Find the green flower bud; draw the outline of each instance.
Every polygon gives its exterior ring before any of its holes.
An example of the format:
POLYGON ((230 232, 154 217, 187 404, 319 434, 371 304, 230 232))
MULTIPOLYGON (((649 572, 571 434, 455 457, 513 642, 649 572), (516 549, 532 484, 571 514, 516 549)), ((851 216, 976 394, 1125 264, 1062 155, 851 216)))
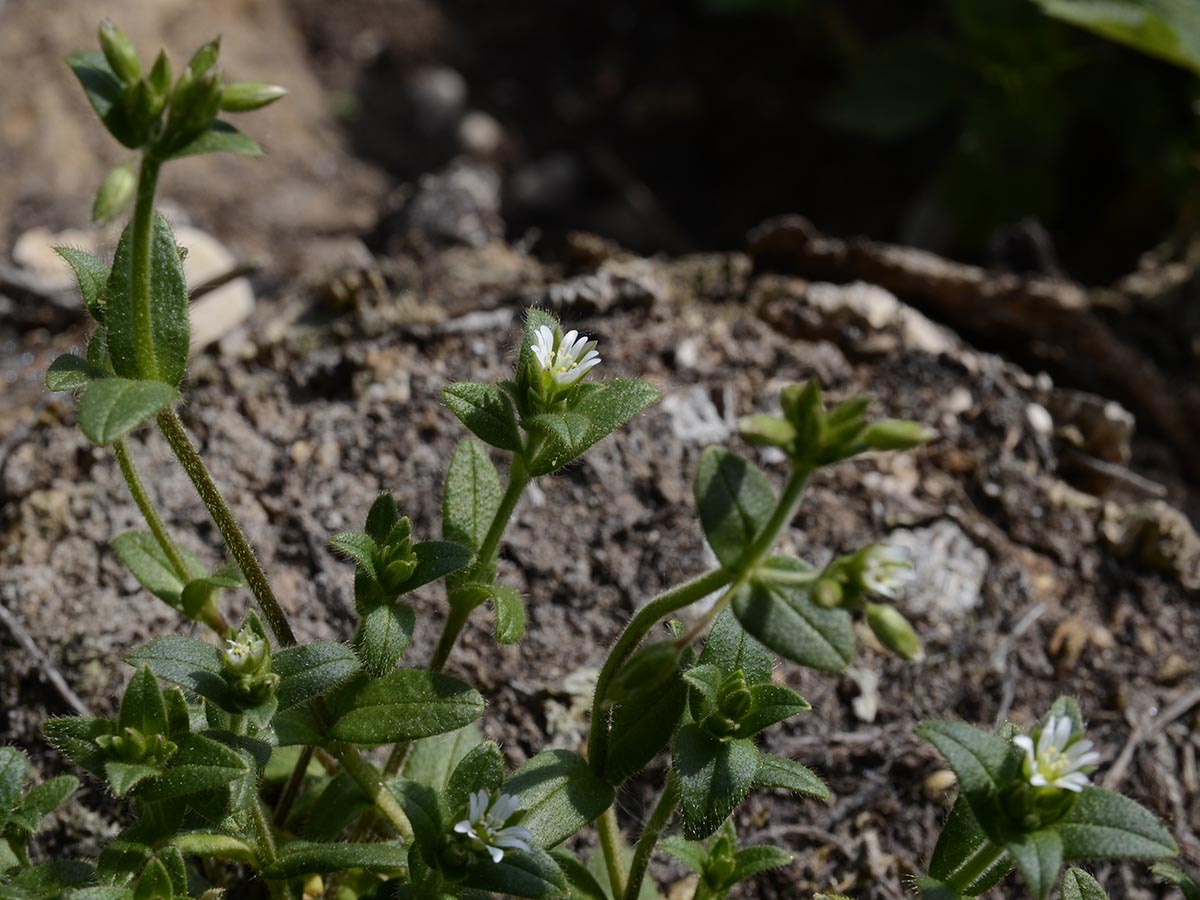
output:
POLYGON ((717 701, 717 707, 720 712, 737 723, 749 712, 752 699, 743 671, 738 670, 726 678, 719 689, 717 701))
POLYGON ((781 418, 764 414, 757 414, 738 419, 738 430, 745 441, 756 446, 764 446, 789 447, 796 438, 796 429, 792 424, 781 418))
POLYGON ((147 77, 147 82, 156 100, 160 103, 159 110, 162 109, 170 95, 171 89, 171 68, 170 63, 164 51, 160 51, 147 77))
POLYGON ((225 86, 221 95, 220 109, 227 112, 243 112, 256 110, 277 101, 287 94, 287 90, 281 86, 262 83, 246 82, 236 82, 225 86))
POLYGON ((213 67, 216 63, 219 55, 220 37, 218 36, 200 47, 194 54, 187 64, 187 68, 197 73, 205 71, 213 67))
POLYGON ((891 605, 867 603, 866 618, 871 629, 882 644, 895 654, 907 660, 916 660, 922 657, 923 653, 919 638, 911 625, 903 615, 891 605))
POLYGON ((220 71, 215 64, 201 71, 188 66, 178 80, 172 94, 169 130, 176 136, 188 136, 203 130, 212 122, 218 112, 222 91, 220 71))
POLYGON ((897 419, 883 419, 872 423, 864 430, 861 437, 863 442, 872 450, 900 450, 911 449, 926 443, 938 436, 936 432, 914 421, 897 419))
POLYGON ((256 675, 269 665, 270 651, 268 642, 248 627, 243 627, 233 638, 228 640, 225 647, 221 649, 222 662, 226 672, 233 676, 256 675))
POLYGON ((646 645, 636 652, 620 669, 609 685, 605 700, 611 703, 625 703, 634 698, 648 695, 661 687, 678 672, 681 653, 680 648, 672 641, 662 641, 646 645))
POLYGON ((736 847, 727 835, 723 834, 710 849, 709 854, 704 866, 703 878, 707 885, 713 889, 722 890, 736 869, 735 855, 736 847))
POLYGON ((818 606, 828 609, 840 607, 844 598, 844 591, 842 586, 835 578, 821 578, 814 585, 811 596, 813 600, 818 606))
POLYGON ((132 83, 141 78, 142 70, 136 51, 128 37, 122 32, 109 19, 104 19, 99 26, 99 41, 104 55, 111 69, 123 83, 132 83))
POLYGON ((123 165, 111 169, 105 176, 96 194, 92 209, 92 219, 98 222, 108 222, 115 218, 131 201, 136 191, 137 177, 131 167, 123 165))

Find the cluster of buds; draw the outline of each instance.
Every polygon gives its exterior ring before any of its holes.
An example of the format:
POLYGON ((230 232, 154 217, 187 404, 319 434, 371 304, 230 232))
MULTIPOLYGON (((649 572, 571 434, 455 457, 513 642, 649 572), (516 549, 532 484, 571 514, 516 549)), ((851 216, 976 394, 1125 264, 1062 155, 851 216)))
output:
POLYGON ((700 726, 713 737, 726 742, 736 736, 740 724, 751 710, 753 699, 743 671, 738 670, 725 676, 717 692, 717 696, 699 722, 700 726))
MULTIPOLYGON (((184 148, 213 124, 220 112, 244 112, 261 108, 286 95, 282 86, 258 83, 224 83, 218 63, 219 40, 213 40, 199 49, 173 84, 171 64, 163 51, 146 72, 130 39, 109 20, 104 20, 98 29, 103 62, 94 54, 92 85, 102 96, 106 109, 96 108, 111 134, 126 147, 166 158, 184 148)), ((115 217, 133 197, 137 180, 129 166, 121 165, 107 173, 93 205, 93 217, 103 221, 115 217)), ((82 67, 90 67, 86 56, 78 61, 82 67)))
POLYGON ((389 594, 398 595, 415 572, 417 565, 417 561, 413 548, 411 523, 408 517, 401 517, 391 528, 385 541, 379 543, 374 554, 374 566, 380 586, 389 594))
POLYGON ((95 738, 95 743, 109 758, 127 763, 160 765, 168 760, 177 751, 177 745, 162 734, 145 734, 137 728, 125 727, 117 734, 102 735, 95 738))
POLYGON ((271 672, 271 655, 269 642, 258 618, 251 613, 243 625, 220 651, 227 682, 241 701, 251 705, 257 705, 269 699, 277 690, 280 679, 279 675, 271 672))
POLYGON ((864 417, 870 402, 868 397, 856 397, 826 409, 822 393, 815 380, 802 384, 789 384, 782 389, 780 397, 783 416, 760 414, 743 417, 739 422, 739 432, 750 444, 780 448, 797 466, 808 468, 823 466, 851 457, 868 450, 902 450, 917 447, 933 439, 936 433, 916 422, 896 419, 885 419, 868 422, 864 417))

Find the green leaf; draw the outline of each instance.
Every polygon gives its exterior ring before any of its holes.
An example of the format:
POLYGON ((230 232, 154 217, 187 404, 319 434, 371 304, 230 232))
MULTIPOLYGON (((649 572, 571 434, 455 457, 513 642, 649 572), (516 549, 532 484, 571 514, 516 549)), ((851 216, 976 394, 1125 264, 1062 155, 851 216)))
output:
POLYGON ((466 810, 470 795, 480 790, 494 791, 500 787, 504 779, 504 760, 497 744, 491 740, 480 744, 468 753, 453 770, 445 790, 445 797, 447 808, 453 816, 457 816, 460 810, 466 810))
MULTIPOLYGON (((182 608, 182 593, 184 584, 156 538, 149 532, 135 532, 122 533, 112 541, 113 548, 141 585, 154 595, 176 609, 182 608)), ((197 560, 185 551, 181 551, 184 562, 192 571, 193 577, 203 573, 203 568, 197 560)))
POLYGON ((190 734, 179 737, 177 753, 170 760, 166 770, 161 777, 143 788, 140 795, 147 801, 160 802, 186 796, 221 787, 242 778, 254 776, 254 768, 241 753, 220 742, 201 735, 190 734))
POLYGON ((318 841, 332 841, 344 830, 358 820, 361 814, 372 807, 371 799, 350 775, 342 771, 327 782, 305 818, 304 833, 307 838, 318 841))
POLYGON ((356 868, 374 871, 392 872, 406 869, 408 865, 407 849, 400 844, 391 842, 369 843, 318 843, 296 840, 283 845, 280 849, 277 861, 264 868, 263 875, 270 879, 289 879, 310 874, 320 874, 356 868))
POLYGON ((105 373, 85 360, 72 354, 62 354, 53 361, 47 371, 45 382, 47 389, 54 392, 79 390, 87 387, 95 381, 107 377, 105 373))
POLYGON ((500 388, 489 384, 462 382, 449 385, 442 390, 442 397, 447 406, 468 429, 486 443, 516 454, 522 450, 522 441, 510 399, 500 388))
POLYGON ((1179 849, 1170 833, 1155 816, 1135 801, 1117 793, 1094 787, 1087 787, 1082 791, 1069 811, 1054 827, 1062 839, 1064 859, 1167 859, 1178 855, 1179 849))
POLYGON ((472 439, 465 439, 457 445, 445 477, 442 508, 443 538, 478 552, 499 508, 504 491, 499 475, 484 446, 472 439))
POLYGON ((745 552, 770 518, 776 503, 775 494, 766 476, 750 462, 723 448, 710 446, 702 454, 695 483, 696 504, 707 540, 721 564, 732 569, 738 566, 745 552))
POLYGON ((469 685, 444 675, 416 670, 396 670, 381 678, 359 682, 338 693, 332 702, 337 717, 330 732, 335 739, 370 745, 408 741, 454 730, 482 717, 485 704, 483 697, 469 685))
POLYGON ((264 155, 261 147, 253 140, 229 123, 222 121, 214 121, 196 137, 180 147, 168 149, 165 159, 176 159, 203 154, 224 152, 250 157, 258 157, 264 155))
POLYGON ((757 684, 750 688, 751 700, 751 711, 739 722, 735 737, 751 737, 769 726, 810 710, 810 704, 795 692, 783 685, 767 684, 757 684))
POLYGON ((654 691, 617 706, 613 713, 605 766, 605 779, 616 786, 640 772, 668 745, 683 717, 688 694, 687 685, 679 674, 659 691, 654 691))
POLYGON ((691 841, 676 835, 670 835, 660 842, 658 849, 687 866, 690 870, 699 875, 703 875, 708 858, 708 851, 704 844, 697 841, 691 841))
POLYGON ((1108 896, 1102 887, 1092 875, 1078 868, 1073 867, 1068 869, 1063 878, 1060 893, 1061 900, 1109 900, 1108 896))
POLYGON ((111 760, 105 763, 105 775, 114 795, 119 798, 125 796, 136 786, 147 779, 159 776, 163 772, 160 766, 151 764, 123 762, 116 760, 111 760))
POLYGON ((515 644, 524 636, 526 625, 526 611, 523 599, 515 589, 499 585, 493 585, 492 597, 495 611, 495 638, 499 644, 515 644))
POLYGON ((133 895, 134 900, 161 900, 174 897, 174 888, 170 872, 162 860, 157 857, 152 857, 139 874, 133 895))
POLYGON ((1108 40, 1127 45, 1141 52, 1167 61, 1200 75, 1200 8, 1188 0, 1035 0, 1047 15, 1095 33, 1108 40))
MULTIPOLYGON (((134 900, 134 894, 131 890, 121 887, 99 886, 91 886, 93 887, 77 888, 67 891, 63 896, 63 900, 134 900)), ((0 888, 0 896, 4 889, 0 888)))
POLYGON ((418 566, 403 587, 405 593, 410 592, 432 581, 459 571, 469 564, 473 555, 470 549, 459 544, 443 541, 426 541, 414 545, 413 550, 418 566))
POLYGON ((1037 900, 1047 900, 1057 881, 1063 860, 1062 839, 1050 828, 1011 837, 1006 843, 1006 848, 1014 860, 1029 890, 1037 900))
POLYGON ((568 883, 566 877, 550 855, 540 848, 535 847, 527 851, 511 851, 498 863, 486 862, 469 869, 463 883, 467 888, 534 900, 555 900, 568 897, 568 883))
POLYGON ((366 534, 378 545, 386 542, 393 528, 399 522, 399 514, 394 497, 389 491, 383 491, 377 497, 368 511, 365 528, 366 534))
POLYGON ((66 56, 66 63, 72 70, 83 87, 89 101, 97 115, 112 135, 127 148, 137 149, 139 142, 138 137, 131 124, 121 101, 123 88, 120 80, 112 70, 103 54, 95 51, 79 51, 66 56))
POLYGON ((13 747, 0 747, 0 833, 8 821, 10 814, 20 799, 26 772, 27 764, 24 755, 13 747))
POLYGON ((411 781, 425 785, 440 793, 446 790, 452 771, 466 755, 483 741, 482 733, 477 724, 471 723, 460 729, 414 742, 404 763, 402 774, 411 781))
POLYGON ((43 725, 43 730, 51 744, 78 766, 96 775, 103 776, 103 765, 105 758, 94 741, 99 737, 112 734, 115 726, 110 720, 96 717, 58 717, 49 719, 43 725))
MULTIPOLYGON (((1151 871, 1159 878, 1171 884, 1180 890, 1185 900, 1200 900, 1200 884, 1188 874, 1176 866, 1164 863, 1158 863, 1151 867, 1151 871)), ((1084 900, 1093 900, 1090 896, 1084 900)))
POLYGON ((107 341, 107 330, 102 326, 98 326, 89 339, 85 355, 86 361, 95 368, 104 373, 106 377, 113 377, 115 373, 112 368, 111 359, 108 352, 107 341))
POLYGON ((992 838, 997 837, 988 829, 995 817, 991 815, 996 798, 1001 788, 1010 783, 1020 762, 1019 751, 1008 741, 962 722, 948 721, 932 721, 921 724, 916 730, 917 735, 930 743, 940 752, 956 775, 961 790, 984 831, 992 838))
POLYGON ((929 875, 939 882, 959 883, 965 876, 970 879, 960 892, 968 896, 978 896, 997 884, 1014 866, 1013 859, 1003 847, 995 843, 985 834, 965 797, 960 796, 955 802, 938 839, 929 867, 929 875), (984 866, 981 870, 980 863, 989 860, 984 866))
POLYGON ((180 635, 168 635, 154 640, 130 654, 128 661, 134 665, 146 666, 157 676, 212 700, 224 709, 235 711, 239 709, 233 698, 223 674, 223 666, 219 649, 201 640, 180 635))
POLYGON ((770 683, 773 665, 772 655, 763 645, 747 633, 731 610, 727 608, 716 619, 698 660, 699 664, 715 665, 724 672, 742 671, 749 685, 770 683))
POLYGON ((575 395, 566 411, 539 415, 528 418, 523 423, 531 432, 542 436, 545 442, 534 459, 528 462, 529 473, 534 476, 548 475, 568 464, 596 443, 618 429, 660 398, 659 390, 648 383, 635 380, 614 380, 581 385, 574 389, 575 395))
POLYGON ((129 728, 137 729, 144 736, 159 735, 169 734, 169 724, 165 700, 157 679, 149 667, 144 664, 137 669, 124 692, 117 723, 118 730, 129 728))
MULTIPOLYGON (((191 578, 184 586, 180 594, 180 609, 189 619, 200 620, 213 603, 220 590, 232 590, 245 586, 245 579, 239 567, 235 564, 229 564, 202 576, 191 578)), ((184 557, 186 562, 188 558, 185 552, 184 557)))
POLYGON ((733 595, 732 610, 746 631, 764 645, 789 660, 820 671, 837 672, 845 668, 854 656, 854 636, 852 619, 844 609, 824 609, 811 601, 808 591, 802 587, 753 582, 733 595))
POLYGON ((110 444, 122 438, 177 400, 179 395, 175 387, 158 381, 140 380, 112 377, 93 382, 83 395, 79 403, 79 418, 81 428, 90 441, 98 445, 110 444))
POLYGON ((175 387, 181 380, 187 364, 189 347, 188 291, 174 234, 164 218, 156 214, 154 218, 150 264, 150 293, 151 301, 149 346, 139 347, 135 323, 139 314, 135 309, 133 293, 132 224, 126 228, 118 244, 106 290, 106 322, 109 349, 115 373, 123 378, 153 380, 175 387))
POLYGON ((577 754, 567 750, 546 750, 531 758, 510 777, 504 787, 505 792, 517 798, 526 814, 519 823, 531 831, 537 844, 542 847, 551 848, 563 842, 593 821, 612 804, 614 796, 613 788, 594 774, 587 762, 577 754))
POLYGON ((383 603, 369 608, 362 615, 359 629, 355 636, 354 650, 368 674, 374 677, 381 677, 393 670, 410 644, 415 626, 415 611, 407 603, 383 603))
POLYGON ((551 857, 564 873, 568 882, 570 900, 610 900, 609 896, 589 869, 568 850, 558 849, 550 852, 551 857))
POLYGON ((63 804, 79 786, 79 780, 72 776, 64 775, 48 779, 30 789, 13 812, 9 820, 10 826, 20 829, 29 834, 36 832, 45 816, 63 804))
POLYGON ((88 885, 95 880, 95 869, 91 864, 79 861, 57 861, 26 869, 18 873, 6 884, 0 886, 0 900, 60 900, 69 889, 88 885))
POLYGON ((104 324, 104 308, 105 300, 104 291, 109 275, 108 267, 99 259, 84 250, 63 246, 52 248, 72 269, 76 277, 79 289, 85 306, 92 318, 100 324, 104 324))
POLYGON ((378 581, 378 575, 374 563, 375 557, 378 552, 378 543, 366 533, 349 531, 336 534, 329 541, 330 546, 335 550, 354 560, 373 580, 378 581))
MULTIPOLYGON (((973 895, 964 895, 931 877, 927 876, 922 876, 917 879, 916 884, 921 900, 963 900, 963 896, 975 896, 973 895)), ((815 896, 815 900, 847 900, 849 899, 839 896, 821 894, 815 896)))
POLYGON ((761 872, 790 865, 793 859, 792 854, 774 846, 754 846, 739 850, 734 856, 734 873, 725 881, 730 887, 738 882, 745 880, 761 872))
POLYGON ((330 642, 316 642, 285 648, 274 653, 271 660, 271 671, 280 676, 281 681, 276 695, 281 710, 291 708, 323 694, 344 683, 360 671, 360 666, 353 650, 346 645, 330 642))
POLYGON ((763 753, 759 755, 757 768, 753 780, 753 787, 757 789, 785 789, 815 799, 827 801, 830 796, 827 785, 810 769, 790 759, 763 753))
POLYGON ((673 765, 680 779, 682 820, 684 836, 697 841, 711 835, 747 794, 753 784, 758 767, 759 754, 752 741, 740 739, 723 742, 713 739, 696 724, 685 724, 677 733, 673 765))
POLYGON ((200 857, 204 859, 223 859, 257 867, 257 859, 253 848, 246 842, 236 837, 220 833, 204 832, 190 832, 176 835, 170 841, 184 855, 200 857))

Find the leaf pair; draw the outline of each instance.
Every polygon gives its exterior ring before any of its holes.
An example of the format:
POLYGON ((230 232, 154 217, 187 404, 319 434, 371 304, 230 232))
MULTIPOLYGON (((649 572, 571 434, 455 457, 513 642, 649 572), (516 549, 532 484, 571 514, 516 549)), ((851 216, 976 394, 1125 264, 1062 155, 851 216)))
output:
POLYGON ((24 755, 14 748, 0 746, 0 874, 19 866, 30 839, 39 828, 44 817, 56 809, 78 788, 79 780, 71 776, 60 776, 46 780, 26 790, 24 786, 27 776, 27 764, 24 755))

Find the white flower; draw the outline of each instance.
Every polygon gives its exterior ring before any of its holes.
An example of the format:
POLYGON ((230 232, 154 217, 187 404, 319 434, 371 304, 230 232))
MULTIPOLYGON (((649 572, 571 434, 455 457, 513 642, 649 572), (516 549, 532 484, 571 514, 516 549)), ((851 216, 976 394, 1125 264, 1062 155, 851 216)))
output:
POLYGON ((502 793, 493 801, 487 791, 481 790, 470 795, 468 817, 454 825, 453 831, 467 836, 472 842, 476 849, 486 851, 494 863, 500 863, 508 849, 529 850, 533 835, 528 829, 521 826, 505 827, 505 823, 518 809, 518 801, 515 797, 502 793))
POLYGON ((574 385, 602 361, 595 349, 595 342, 589 342, 588 337, 581 335, 574 329, 566 333, 555 348, 556 330, 543 324, 535 332, 531 349, 543 371, 551 376, 558 387, 565 388, 574 385))
POLYGON ((891 599, 896 599, 901 591, 913 578, 913 568, 905 553, 898 548, 886 545, 876 545, 868 550, 864 557, 860 577, 861 585, 867 592, 891 599))
POLYGON ((1049 787, 1079 792, 1089 783, 1088 774, 1083 770, 1090 770, 1100 759, 1100 754, 1093 750, 1093 742, 1089 740, 1072 740, 1073 722, 1069 717, 1052 715, 1047 720, 1037 738, 1036 744, 1030 736, 1021 735, 1014 738, 1013 743, 1026 752, 1022 770, 1030 784, 1035 787, 1049 787))

